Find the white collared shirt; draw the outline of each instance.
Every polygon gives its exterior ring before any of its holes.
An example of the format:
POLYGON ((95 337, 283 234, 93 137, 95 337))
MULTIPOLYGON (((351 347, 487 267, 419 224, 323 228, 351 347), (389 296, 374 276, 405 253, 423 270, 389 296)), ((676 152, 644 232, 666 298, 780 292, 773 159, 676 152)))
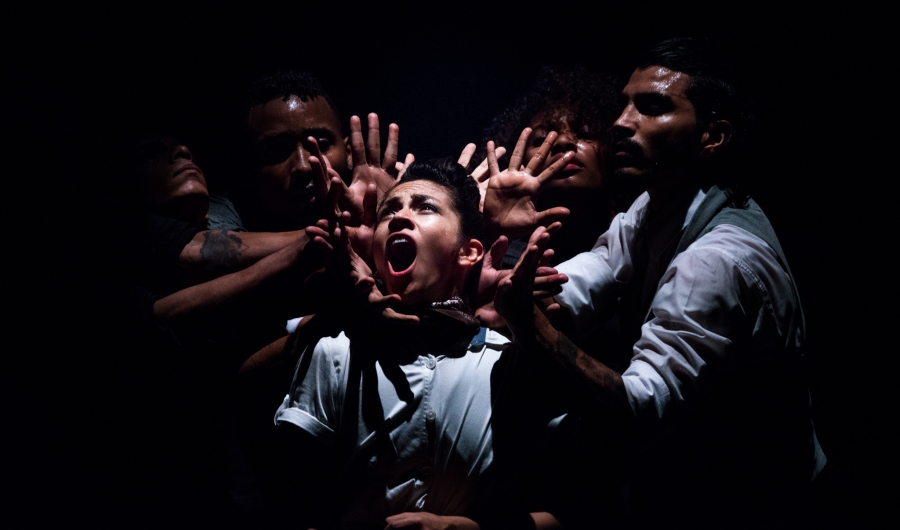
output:
MULTIPOLYGON (((483 343, 477 341, 459 356, 434 355, 424 352, 405 364, 392 366, 402 370, 413 396, 412 404, 407 406, 384 371, 392 368, 376 360, 378 403, 386 420, 400 414, 404 407, 413 406, 412 416, 389 431, 390 443, 380 447, 370 462, 366 484, 344 518, 344 524, 368 523, 384 525, 384 517, 407 511, 425 511, 444 514, 463 514, 480 477, 493 460, 492 429, 492 393, 499 390, 490 383, 495 364, 510 341, 498 333, 487 329, 483 343)), ((291 424, 304 430, 328 445, 334 444, 342 421, 343 405, 348 383, 348 369, 350 358, 350 340, 342 333, 335 338, 322 338, 315 347, 308 371, 286 398, 274 417, 277 425, 291 424)), ((352 411, 359 416, 359 444, 363 445, 370 434, 360 412, 352 411)), ((375 395, 361 387, 362 399, 375 395)))
MULTIPOLYGON (((662 275, 657 291, 651 303, 652 318, 643 325, 640 338, 634 346, 631 363, 622 376, 631 409, 638 418, 650 421, 661 418, 697 393, 705 374, 709 374, 740 361, 729 356, 735 352, 752 350, 755 345, 783 345, 786 349, 801 346, 805 332, 800 308, 793 297, 791 276, 780 263, 776 252, 760 238, 738 227, 722 224, 701 237, 675 258, 662 275), (731 348, 739 342, 744 348, 731 348)), ((649 211, 649 195, 644 192, 627 211, 615 217, 608 231, 599 238, 593 249, 559 265, 556 269, 570 277, 557 301, 572 312, 578 335, 587 334, 603 319, 612 315, 624 285, 632 279, 636 231, 649 211)), ((656 213, 655 224, 683 229, 690 221, 706 194, 701 189, 686 200, 672 202, 677 206, 656 213)), ((661 248, 678 242, 682 230, 670 230, 660 241, 649 240, 651 264, 655 246, 661 248)))

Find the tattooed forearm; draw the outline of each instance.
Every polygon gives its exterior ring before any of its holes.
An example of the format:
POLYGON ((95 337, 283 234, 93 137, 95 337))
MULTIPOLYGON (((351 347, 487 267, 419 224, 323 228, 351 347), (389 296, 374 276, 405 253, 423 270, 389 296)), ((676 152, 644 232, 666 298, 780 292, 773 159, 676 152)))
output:
POLYGON ((242 241, 236 234, 225 229, 226 230, 210 230, 204 234, 205 240, 200 250, 201 260, 207 268, 215 270, 237 270, 241 251, 246 248, 242 241))
POLYGON ((628 402, 621 376, 614 370, 584 353, 562 333, 558 333, 553 353, 562 364, 578 379, 585 383, 592 393, 605 400, 611 400, 619 402, 628 402))
POLYGON ((573 343, 562 333, 558 333, 555 347, 558 357, 570 367, 576 367, 578 362, 578 347, 573 343))

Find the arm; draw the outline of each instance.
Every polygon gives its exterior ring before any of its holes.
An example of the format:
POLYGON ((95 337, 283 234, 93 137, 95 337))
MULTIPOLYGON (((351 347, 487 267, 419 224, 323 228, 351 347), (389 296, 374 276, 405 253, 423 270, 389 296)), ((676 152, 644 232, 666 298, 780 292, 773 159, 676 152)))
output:
POLYGON ((616 216, 605 233, 600 236, 590 252, 583 252, 556 266, 560 273, 565 274, 569 280, 558 295, 554 296, 553 303, 558 303, 561 309, 552 319, 556 329, 563 329, 577 339, 591 332, 598 324, 611 317, 618 304, 618 299, 627 283, 631 280, 637 232, 648 207, 648 196, 644 193, 627 212, 616 216), (565 319, 569 325, 561 328, 565 319))
MULTIPOLYGON (((497 287, 501 281, 512 274, 512 270, 501 270, 494 267, 499 263, 507 251, 509 242, 505 236, 501 236, 493 244, 483 260, 482 268, 480 272, 477 292, 473 302, 475 309, 475 314, 482 326, 499 331, 505 335, 509 334, 505 321, 495 310, 494 303, 497 287)), ((559 274, 556 269, 546 266, 553 251, 547 251, 550 253, 537 269, 534 281, 533 299, 540 300, 559 294, 562 290, 562 286, 567 280, 566 276, 559 274)), ((559 304, 554 304, 545 310, 553 316, 559 308, 559 304)), ((559 222, 548 226, 548 233, 554 233, 558 228, 559 222)))
POLYGON ((510 276, 500 281, 495 299, 495 307, 505 321, 516 341, 525 351, 538 352, 550 355, 578 383, 582 391, 621 410, 627 410, 628 403, 621 375, 586 354, 553 326, 544 313, 533 303, 534 278, 549 241, 549 233, 540 226, 533 234, 525 251, 510 276))
POLYGON ((176 292, 154 302, 154 313, 163 320, 169 321, 206 316, 226 305, 240 301, 251 304, 256 303, 261 307, 273 307, 272 299, 279 301, 273 308, 276 313, 289 310, 298 311, 303 302, 309 303, 308 296, 304 296, 306 280, 322 265, 305 254, 306 241, 304 237, 246 268, 176 292), (299 286, 301 294, 298 300, 288 299, 299 286))
MULTIPOLYGON (((480 530, 479 524, 473 520, 462 516, 440 516, 426 512, 405 512, 387 518, 385 530, 394 529, 410 528, 418 530, 480 530)), ((534 526, 535 530, 553 530, 562 528, 560 522, 551 514, 547 512, 536 512, 529 514, 530 519, 534 526)), ((529 525, 526 520, 523 525, 529 525)))
POLYGON ((218 275, 241 270, 282 249, 293 243, 306 239, 305 230, 286 232, 237 232, 226 230, 208 230, 198 233, 183 249, 179 258, 179 265, 184 268, 204 273, 218 275))
POLYGON ((336 508, 340 501, 334 493, 338 466, 333 448, 303 429, 293 425, 282 425, 277 428, 275 446, 266 449, 278 453, 278 465, 274 470, 273 482, 268 489, 271 493, 269 510, 272 526, 279 528, 330 528, 336 508))
MULTIPOLYGON (((771 369, 790 356, 783 353, 795 343, 799 326, 799 306, 794 303, 790 277, 770 247, 755 236, 736 227, 723 224, 701 238, 674 259, 660 281, 660 287, 651 304, 653 318, 643 326, 640 339, 636 342, 632 362, 622 375, 634 413, 649 423, 656 422, 707 390, 721 378, 752 366, 767 366, 772 375, 780 371, 771 369)), ((764 380, 760 373, 756 381, 764 380)))

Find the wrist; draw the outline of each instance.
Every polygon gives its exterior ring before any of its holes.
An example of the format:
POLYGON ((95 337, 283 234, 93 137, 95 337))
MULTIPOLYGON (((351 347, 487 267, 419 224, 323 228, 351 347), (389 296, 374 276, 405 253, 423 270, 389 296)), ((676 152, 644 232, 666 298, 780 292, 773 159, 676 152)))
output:
POLYGON ((501 315, 511 333, 513 334, 515 341, 521 345, 530 345, 535 342, 536 332, 534 313, 535 309, 533 301, 529 304, 516 310, 515 314, 509 315, 501 315))

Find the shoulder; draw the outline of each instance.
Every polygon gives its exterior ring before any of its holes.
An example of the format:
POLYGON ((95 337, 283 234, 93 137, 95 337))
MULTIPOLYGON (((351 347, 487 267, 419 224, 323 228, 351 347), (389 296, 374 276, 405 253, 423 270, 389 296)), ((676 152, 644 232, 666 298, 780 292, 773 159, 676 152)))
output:
POLYGON ((211 194, 209 198, 209 229, 225 229, 235 231, 245 231, 241 218, 234 205, 226 194, 211 194))
POLYGON ((505 349, 507 345, 511 343, 510 339, 497 331, 490 329, 486 329, 485 338, 485 346, 487 349, 500 350, 505 349))
POLYGON ((673 260, 673 264, 689 259, 703 264, 724 269, 739 269, 742 274, 759 281, 776 276, 788 277, 789 273, 778 252, 758 236, 740 227, 730 224, 720 224, 694 242, 680 255, 673 260))
POLYGON ((463 355, 446 357, 448 361, 468 366, 467 370, 489 368, 496 363, 512 343, 509 338, 494 330, 486 328, 482 328, 480 333, 473 338, 463 355))
POLYGON ((759 311, 772 312, 780 319, 792 319, 800 312, 792 276, 777 251, 759 237, 735 225, 721 224, 702 236, 674 259, 665 274, 660 289, 661 296, 654 302, 663 305, 677 301, 686 313, 695 310, 705 313, 721 311, 731 314, 735 311, 748 317, 760 315, 759 311))

